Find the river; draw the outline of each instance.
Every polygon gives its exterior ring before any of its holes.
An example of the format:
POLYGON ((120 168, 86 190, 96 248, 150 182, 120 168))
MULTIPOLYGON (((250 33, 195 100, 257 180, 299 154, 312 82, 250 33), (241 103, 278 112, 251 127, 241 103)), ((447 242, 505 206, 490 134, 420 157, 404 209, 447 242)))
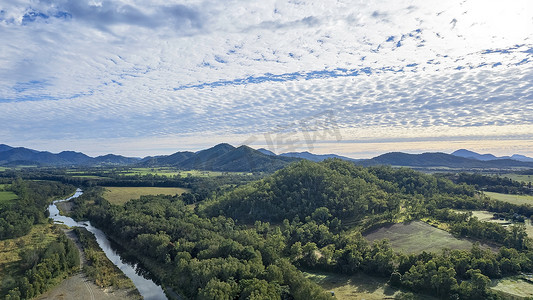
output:
POLYGON ((56 205, 57 202, 68 201, 83 194, 81 190, 77 189, 74 195, 69 198, 54 201, 48 208, 51 217, 55 223, 61 223, 71 227, 77 226, 86 228, 90 232, 94 234, 98 243, 110 261, 118 267, 127 277, 131 279, 138 290, 145 300, 160 300, 167 299, 162 288, 151 280, 147 279, 140 275, 135 271, 139 267, 130 263, 125 261, 116 250, 112 247, 110 242, 106 235, 100 230, 92 226, 89 221, 77 222, 71 218, 61 215, 56 205))

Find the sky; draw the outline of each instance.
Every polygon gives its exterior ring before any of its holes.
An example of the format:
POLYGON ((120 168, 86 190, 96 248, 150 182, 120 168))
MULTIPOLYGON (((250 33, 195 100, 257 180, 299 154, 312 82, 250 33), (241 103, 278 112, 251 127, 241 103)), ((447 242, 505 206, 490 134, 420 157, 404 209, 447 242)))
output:
POLYGON ((448 153, 461 148, 499 155, 523 154, 533 156, 533 1, 529 0, 385 0, 379 1, 285 0, 226 0, 145 1, 135 0, 2 0, 0 4, 0 143, 54 152, 66 150, 80 151, 93 156, 111 153, 140 157, 207 148, 222 142, 268 149, 274 152, 308 151, 316 153, 335 153, 357 158, 366 158, 393 151, 416 153, 441 151, 448 153))

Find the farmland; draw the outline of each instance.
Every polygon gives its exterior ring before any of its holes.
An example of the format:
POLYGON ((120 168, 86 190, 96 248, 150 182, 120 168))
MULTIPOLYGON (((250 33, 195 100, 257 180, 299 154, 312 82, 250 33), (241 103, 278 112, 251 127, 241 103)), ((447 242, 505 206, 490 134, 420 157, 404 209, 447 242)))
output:
POLYGON ((0 205, 4 203, 7 203, 18 198, 18 196, 14 193, 10 191, 6 191, 4 190, 6 185, 2 184, 0 184, 0 205))
POLYGON ((506 194, 491 192, 484 192, 484 194, 496 200, 502 201, 517 205, 521 205, 526 204, 533 205, 533 196, 529 195, 518 195, 506 194))
POLYGON ((494 291, 497 291, 500 295, 507 299, 531 299, 533 296, 533 284, 521 278, 521 276, 516 276, 495 280, 493 282, 493 286, 490 288, 494 291))
MULTIPOLYGON (((388 299, 393 299, 400 296, 404 292, 397 288, 391 286, 387 284, 387 279, 367 275, 359 273, 351 276, 332 273, 320 272, 308 273, 310 272, 304 272, 305 276, 318 284, 327 291, 332 291, 339 300, 365 299, 369 300, 388 299)), ((414 295, 414 299, 437 299, 426 295, 414 295)))
POLYGON ((501 176, 506 177, 519 182, 523 182, 527 184, 531 182, 533 183, 533 175, 526 175, 511 173, 507 174, 505 174, 501 176))
POLYGON ((414 222, 389 225, 373 230, 364 235, 367 240, 372 241, 384 239, 389 239, 391 245, 396 251, 400 251, 404 253, 421 253, 422 251, 431 252, 437 252, 444 248, 457 249, 470 249, 474 243, 463 239, 458 239, 446 231, 439 229, 420 221, 414 221, 414 222))
POLYGON ((182 188, 175 188, 153 187, 105 187, 105 191, 103 197, 111 203, 118 205, 122 205, 128 201, 134 199, 138 199, 144 195, 157 195, 161 194, 168 195, 172 195, 181 194, 188 191, 188 189, 182 188))
POLYGON ((118 174, 128 176, 133 176, 137 175, 141 176, 150 174, 152 175, 172 177, 172 176, 183 177, 207 177, 220 176, 229 174, 240 175, 246 175, 251 173, 241 172, 222 172, 212 171, 190 170, 180 170, 175 168, 165 167, 160 167, 156 168, 132 168, 117 172, 118 174))

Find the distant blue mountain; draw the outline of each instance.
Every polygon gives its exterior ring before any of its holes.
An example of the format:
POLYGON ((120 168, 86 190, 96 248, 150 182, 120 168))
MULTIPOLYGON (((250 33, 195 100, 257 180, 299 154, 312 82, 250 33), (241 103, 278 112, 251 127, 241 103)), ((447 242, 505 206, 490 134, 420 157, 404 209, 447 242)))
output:
POLYGON ((84 166, 107 165, 118 165, 131 164, 139 161, 139 158, 129 158, 117 155, 110 154, 105 156, 101 156, 94 158, 79 152, 69 151, 64 151, 56 154, 45 151, 39 151, 22 147, 15 148, 7 145, 2 144, 0 147, 0 165, 19 165, 23 164, 28 165, 59 166, 84 166))
POLYGON ((3 144, 0 144, 0 152, 7 151, 13 149, 13 147, 3 144))
POLYGON ((464 149, 460 149, 460 150, 455 151, 450 155, 466 158, 474 159, 482 161, 487 161, 503 159, 508 159, 525 162, 533 162, 533 158, 532 158, 522 155, 515 154, 511 156, 506 156, 498 157, 492 154, 481 154, 468 150, 464 149))
POLYGON ((272 156, 276 156, 277 155, 273 152, 264 148, 261 148, 256 150, 266 155, 272 156))
POLYGON ((323 154, 325 155, 314 154, 306 151, 304 152, 290 152, 281 154, 278 156, 306 159, 311 161, 318 162, 331 158, 336 158, 340 159, 354 162, 359 161, 359 160, 333 154, 323 154))
POLYGON ((463 169, 485 169, 492 168, 496 169, 515 168, 533 168, 533 162, 525 162, 509 159, 481 160, 463 157, 442 153, 432 153, 410 154, 399 152, 393 152, 391 153, 387 153, 368 160, 362 160, 356 163, 366 166, 383 165, 429 168, 438 167, 445 167, 463 169))

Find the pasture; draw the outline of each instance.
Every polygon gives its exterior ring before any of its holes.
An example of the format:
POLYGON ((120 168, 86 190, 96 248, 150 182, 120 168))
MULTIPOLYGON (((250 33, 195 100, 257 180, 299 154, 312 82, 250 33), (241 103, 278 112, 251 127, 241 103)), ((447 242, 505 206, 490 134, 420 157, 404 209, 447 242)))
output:
POLYGON ((122 205, 130 200, 134 199, 138 199, 144 195, 157 195, 161 194, 168 195, 172 195, 181 194, 190 190, 183 188, 152 187, 105 187, 103 197, 111 203, 118 205, 122 205))
POLYGON ((493 199, 517 205, 522 205, 524 204, 533 205, 533 196, 529 195, 520 195, 506 194, 491 192, 485 192, 483 193, 493 199))
POLYGON ((133 168, 122 171, 117 174, 128 176, 133 176, 137 175, 141 176, 150 174, 153 175, 171 177, 175 176, 182 177, 212 177, 226 175, 248 175, 252 173, 240 172, 223 172, 213 171, 191 170, 180 170, 175 168, 169 167, 159 167, 155 168, 133 168))
MULTIPOLYGON (((384 278, 369 276, 365 274, 359 273, 351 276, 324 272, 314 272, 312 273, 304 272, 305 276, 315 282, 327 291, 331 291, 335 293, 336 298, 340 300, 355 300, 364 299, 368 300, 395 299, 404 292, 399 289, 391 286, 387 284, 388 279, 384 278)), ((437 299, 426 295, 414 295, 414 299, 437 299)))
POLYGON ((533 175, 524 175, 512 173, 508 174, 505 174, 501 176, 509 178, 515 181, 528 183, 531 182, 533 183, 533 175))
POLYGON ((75 175, 71 177, 74 177, 72 178, 88 179, 94 179, 98 180, 99 179, 104 179, 108 177, 97 176, 93 175, 75 175))
POLYGON ((520 276, 514 276, 495 280, 493 281, 491 289, 501 295, 505 299, 531 299, 533 296, 533 283, 529 282, 525 280, 520 276))
POLYGON ((364 234, 365 239, 372 241, 386 239, 390 241, 391 245, 395 251, 400 251, 407 254, 425 252, 438 252, 445 248, 465 250, 464 249, 472 249, 473 243, 465 239, 460 239, 456 238, 451 234, 447 232, 420 221, 413 221, 413 222, 388 225, 372 230, 364 234))
POLYGON ((0 190, 0 205, 5 204, 3 203, 8 203, 12 201, 17 199, 18 197, 16 194, 10 191, 3 191, 1 188, 0 190))
MULTIPOLYGON (((500 224, 505 227, 508 226, 513 223, 511 220, 508 220, 494 219, 493 216, 494 213, 487 211, 479 210, 470 211, 472 212, 472 217, 477 217, 479 221, 489 222, 494 223, 500 224)), ((526 232, 529 237, 533 237, 533 225, 531 221, 532 220, 526 219, 524 223, 526 232)), ((463 213, 469 211, 461 210, 453 210, 457 212, 463 213)), ((517 223, 515 224, 519 224, 521 223, 517 223)))

